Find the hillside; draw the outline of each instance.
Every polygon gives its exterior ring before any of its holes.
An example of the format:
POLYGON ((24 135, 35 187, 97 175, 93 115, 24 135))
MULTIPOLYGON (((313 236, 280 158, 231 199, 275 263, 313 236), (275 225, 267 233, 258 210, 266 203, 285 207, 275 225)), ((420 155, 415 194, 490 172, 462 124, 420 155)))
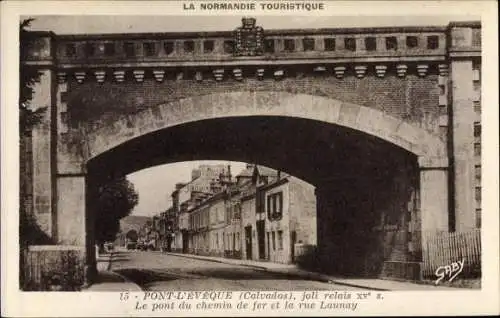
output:
POLYGON ((125 217, 120 220, 120 229, 122 233, 126 233, 131 230, 134 229, 138 232, 141 227, 147 222, 145 221, 151 220, 151 218, 146 216, 141 216, 132 215, 125 217))

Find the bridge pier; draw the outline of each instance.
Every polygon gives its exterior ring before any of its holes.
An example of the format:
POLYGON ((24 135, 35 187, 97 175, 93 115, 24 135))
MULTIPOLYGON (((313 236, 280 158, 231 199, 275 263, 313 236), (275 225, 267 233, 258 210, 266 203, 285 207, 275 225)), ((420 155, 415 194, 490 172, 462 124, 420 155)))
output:
MULTIPOLYGON (((426 261, 429 250, 428 241, 430 237, 440 233, 447 233, 450 229, 450 225, 449 218, 450 214, 449 205, 449 168, 447 159, 433 159, 419 158, 420 182, 420 193, 419 220, 413 223, 417 229, 415 233, 415 244, 416 242, 415 251, 416 261, 421 263, 426 261)), ((418 276, 422 276, 421 272, 418 276)))
POLYGON ((318 254, 319 263, 325 266, 324 270, 329 271, 334 274, 351 275, 359 275, 417 280, 421 278, 421 266, 427 251, 427 236, 442 232, 447 232, 449 228, 448 160, 439 158, 419 158, 417 163, 405 162, 381 175, 350 175, 323 183, 317 186, 318 254))
POLYGON ((86 223, 85 184, 85 175, 79 175, 73 176, 64 175, 57 178, 57 213, 58 235, 58 243, 68 245, 75 245, 84 246, 85 244, 86 223))
MULTIPOLYGON (((65 131, 61 129, 61 122, 58 118, 62 103, 60 98, 61 90, 57 83, 55 73, 45 65, 33 65, 41 74, 40 79, 33 87, 32 110, 45 108, 40 121, 24 139, 21 156, 23 169, 21 173, 21 182, 25 188, 22 194, 21 200, 22 209, 20 213, 24 213, 32 217, 36 227, 40 229, 53 244, 59 247, 47 246, 45 241, 28 241, 31 253, 38 253, 41 263, 56 263, 55 268, 45 268, 38 263, 23 262, 27 268, 20 268, 21 271, 30 272, 29 267, 36 266, 38 271, 66 271, 69 264, 64 255, 71 251, 76 258, 69 262, 79 262, 74 277, 83 277, 87 284, 95 275, 95 254, 89 253, 89 249, 94 245, 88 245, 90 232, 86 230, 94 226, 88 220, 86 212, 86 177, 83 172, 80 164, 71 169, 67 169, 67 158, 61 150, 61 137, 65 131), (85 258, 87 264, 82 263, 85 258)), ((50 55, 50 36, 40 38, 41 43, 45 44, 50 55)), ((42 281, 29 281, 34 284, 42 284, 42 281)), ((31 277, 29 279, 40 279, 31 277)))

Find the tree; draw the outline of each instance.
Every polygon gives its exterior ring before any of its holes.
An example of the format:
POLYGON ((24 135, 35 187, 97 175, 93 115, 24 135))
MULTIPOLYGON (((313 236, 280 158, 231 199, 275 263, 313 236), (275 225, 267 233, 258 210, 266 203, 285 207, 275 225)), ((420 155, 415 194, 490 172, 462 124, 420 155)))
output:
POLYGON ((19 158, 20 162, 19 205, 19 223, 20 265, 19 277, 21 288, 25 289, 27 283, 24 276, 25 268, 25 252, 29 245, 39 245, 54 244, 53 240, 42 230, 31 213, 30 207, 32 200, 30 189, 33 183, 32 177, 30 173, 32 170, 31 164, 32 160, 31 155, 31 130, 40 122, 47 107, 34 107, 30 104, 33 98, 35 84, 39 81, 41 74, 37 68, 25 65, 23 62, 27 59, 29 50, 31 49, 30 34, 27 29, 30 25, 33 19, 22 20, 20 27, 19 35, 20 45, 20 58, 19 62, 20 72, 19 100, 18 104, 19 116, 20 146, 19 144, 20 155, 19 158))
POLYGON ((39 81, 42 73, 35 67, 24 64, 23 61, 28 60, 28 55, 32 47, 32 43, 30 40, 31 35, 27 29, 34 19, 26 19, 21 22, 20 27, 20 65, 19 63, 20 72, 19 117, 20 132, 24 134, 29 134, 34 126, 40 122, 42 117, 45 112, 47 107, 39 107, 39 104, 35 111, 31 103, 34 92, 34 87, 39 81))
POLYGON ((96 186, 96 191, 91 192, 90 203, 92 207, 92 211, 95 216, 95 236, 96 240, 101 246, 107 241, 114 241, 120 228, 120 219, 129 215, 138 202, 138 195, 135 190, 133 184, 124 177, 119 178, 108 182, 102 182, 96 186))

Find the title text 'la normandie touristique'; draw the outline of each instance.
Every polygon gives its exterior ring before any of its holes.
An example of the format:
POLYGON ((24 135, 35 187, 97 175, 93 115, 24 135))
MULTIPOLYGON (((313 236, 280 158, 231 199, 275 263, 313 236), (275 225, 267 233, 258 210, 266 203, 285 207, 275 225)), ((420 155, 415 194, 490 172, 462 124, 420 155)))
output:
POLYGON ((255 2, 224 2, 204 2, 200 3, 186 2, 183 3, 183 10, 197 10, 206 11, 225 10, 230 11, 237 10, 235 11, 257 10, 259 9, 265 11, 317 11, 324 10, 325 6, 323 2, 295 1, 283 1, 259 3, 255 2))

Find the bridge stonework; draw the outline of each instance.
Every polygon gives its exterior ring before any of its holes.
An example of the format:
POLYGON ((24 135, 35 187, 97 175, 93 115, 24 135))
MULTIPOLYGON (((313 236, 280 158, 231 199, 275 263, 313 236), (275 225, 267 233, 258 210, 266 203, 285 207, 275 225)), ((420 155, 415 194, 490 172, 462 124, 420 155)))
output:
POLYGON ((264 50, 262 55, 235 55, 234 37, 230 32, 105 35, 57 35, 47 32, 34 32, 30 43, 31 53, 23 63, 43 70, 43 76, 35 91, 34 105, 49 106, 41 125, 33 130, 33 212, 45 231, 62 244, 91 246, 91 216, 86 215, 85 203, 87 163, 118 146, 151 133, 188 123, 217 118, 264 116, 303 118, 356 130, 402 148, 416 157, 419 169, 418 190, 419 232, 465 230, 475 226, 475 212, 478 208, 474 199, 475 182, 474 174, 480 161, 474 128, 480 121, 480 23, 450 23, 443 27, 296 30, 264 30, 264 50))

